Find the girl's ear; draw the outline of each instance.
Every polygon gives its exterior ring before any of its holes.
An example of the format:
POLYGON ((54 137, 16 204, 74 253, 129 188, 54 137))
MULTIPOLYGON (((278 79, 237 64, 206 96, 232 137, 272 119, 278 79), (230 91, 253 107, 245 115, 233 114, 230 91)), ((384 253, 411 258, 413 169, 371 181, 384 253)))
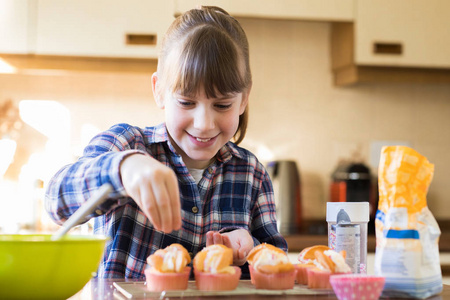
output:
POLYGON ((242 115, 245 111, 246 108, 248 104, 249 95, 251 90, 251 86, 249 86, 247 90, 242 93, 242 99, 240 107, 240 111, 239 114, 242 115))
POLYGON ((159 84, 157 72, 155 72, 154 74, 153 72, 151 79, 152 85, 152 89, 154 97, 156 103, 159 108, 163 109, 165 108, 164 103, 164 98, 161 91, 160 84, 159 84))

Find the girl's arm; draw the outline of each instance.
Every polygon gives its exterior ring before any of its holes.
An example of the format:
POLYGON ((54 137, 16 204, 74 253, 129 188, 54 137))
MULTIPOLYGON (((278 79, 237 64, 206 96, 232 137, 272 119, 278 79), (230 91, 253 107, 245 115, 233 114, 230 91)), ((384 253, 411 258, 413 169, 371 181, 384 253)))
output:
POLYGON ((65 166, 55 174, 48 184, 45 197, 45 206, 49 214, 58 224, 62 224, 69 217, 91 196, 92 192, 96 190, 104 183, 109 183, 113 186, 114 190, 107 201, 103 204, 91 215, 85 221, 95 216, 103 214, 114 207, 129 201, 121 180, 119 169, 121 162, 130 155, 138 153, 146 155, 144 142, 142 133, 136 128, 125 124, 119 124, 100 134, 93 138, 89 144, 85 149, 82 157, 76 162, 70 165, 65 166))

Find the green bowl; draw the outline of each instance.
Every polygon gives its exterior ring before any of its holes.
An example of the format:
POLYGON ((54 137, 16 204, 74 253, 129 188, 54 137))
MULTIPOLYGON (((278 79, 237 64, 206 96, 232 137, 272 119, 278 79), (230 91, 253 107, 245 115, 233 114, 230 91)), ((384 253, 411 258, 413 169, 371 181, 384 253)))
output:
POLYGON ((66 299, 80 291, 96 272, 102 257, 107 237, 94 235, 90 236, 67 235, 58 241, 51 241, 51 235, 0 235, 0 299, 66 299))

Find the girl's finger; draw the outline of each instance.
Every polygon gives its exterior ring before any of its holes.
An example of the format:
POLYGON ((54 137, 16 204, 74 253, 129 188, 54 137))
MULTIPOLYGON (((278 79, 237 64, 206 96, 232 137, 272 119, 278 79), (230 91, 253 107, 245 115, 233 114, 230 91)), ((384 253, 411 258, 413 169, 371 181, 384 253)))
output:
POLYGON ((144 212, 144 214, 148 217, 150 221, 157 230, 161 230, 161 218, 155 197, 154 196, 151 186, 148 186, 147 189, 141 189, 141 208, 144 212))
POLYGON ((214 235, 214 231, 208 231, 206 234, 206 246, 209 246, 213 244, 214 243, 213 236, 214 235))
POLYGON ((230 238, 226 235, 222 235, 223 245, 224 245, 230 248, 233 248, 231 242, 230 238))
POLYGON ((170 233, 173 230, 172 225, 172 220, 173 216, 172 211, 172 207, 166 185, 163 181, 158 180, 157 182, 152 183, 153 194, 156 199, 156 203, 160 218, 161 230, 166 233, 170 233))
POLYGON ((214 242, 214 244, 223 244, 223 242, 222 235, 220 233, 216 232, 215 232, 213 236, 214 242))
POLYGON ((238 259, 242 260, 243 259, 247 256, 247 254, 245 250, 246 249, 240 248, 238 251, 238 259))
POLYGON ((172 214, 171 225, 173 230, 179 230, 181 227, 181 206, 180 201, 179 190, 177 180, 175 176, 171 176, 167 179, 166 184, 166 186, 168 194, 169 199, 170 207, 172 214))

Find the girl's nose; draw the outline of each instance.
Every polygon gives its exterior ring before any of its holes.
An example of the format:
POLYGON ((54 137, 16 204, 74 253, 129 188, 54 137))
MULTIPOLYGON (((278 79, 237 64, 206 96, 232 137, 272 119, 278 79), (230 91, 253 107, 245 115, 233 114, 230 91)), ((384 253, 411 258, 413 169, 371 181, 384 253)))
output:
POLYGON ((214 116, 213 112, 203 108, 199 108, 194 116, 194 127, 197 129, 204 131, 210 130, 214 128, 214 116))

